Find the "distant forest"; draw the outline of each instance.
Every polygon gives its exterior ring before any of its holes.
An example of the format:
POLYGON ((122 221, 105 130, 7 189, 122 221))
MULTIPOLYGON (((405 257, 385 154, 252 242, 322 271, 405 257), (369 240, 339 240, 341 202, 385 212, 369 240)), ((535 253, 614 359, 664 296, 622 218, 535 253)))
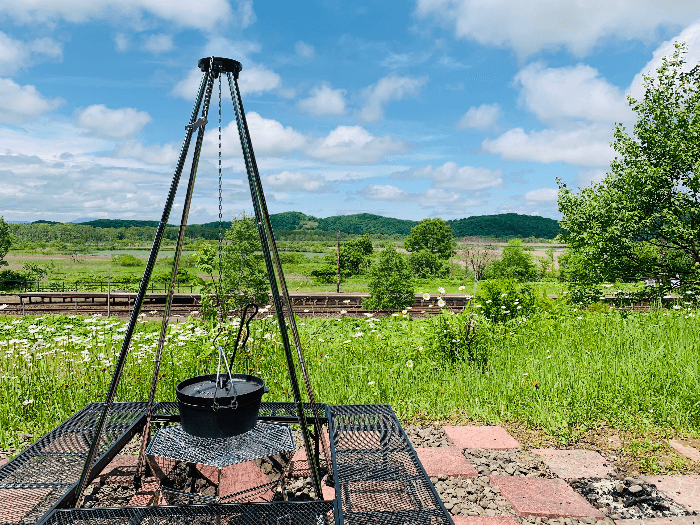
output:
MULTIPOLYGON (((412 227, 416 225, 418 221, 403 220, 370 214, 359 214, 318 218, 298 212, 285 212, 270 216, 274 230, 318 230, 332 232, 340 229, 341 233, 356 235, 364 234, 409 235, 412 227)), ((510 213, 504 214, 478 216, 446 221, 455 237, 467 237, 478 236, 495 238, 532 237, 553 239, 559 232, 559 224, 555 220, 538 216, 524 215, 510 213)))
MULTIPOLYGON (((395 238, 409 235, 411 230, 419 222, 386 217, 370 214, 359 214, 319 218, 298 212, 284 212, 270 216, 277 240, 304 241, 321 241, 335 238, 335 232, 340 228, 341 238, 368 233, 369 235, 395 238)), ((68 224, 49 221, 37 221, 31 224, 10 224, 12 230, 19 242, 58 241, 70 244, 85 242, 109 243, 120 240, 151 241, 158 225, 157 221, 99 219, 78 224, 68 224)), ((451 228, 454 237, 527 238, 553 239, 559 232, 558 222, 548 218, 510 213, 504 214, 471 217, 446 221, 451 228)), ((188 225, 186 235, 187 239, 219 239, 218 222, 209 223, 188 225)), ((177 225, 168 225, 164 234, 167 240, 175 240, 177 236, 177 225)), ((228 223, 224 223, 224 228, 228 228, 228 223)))

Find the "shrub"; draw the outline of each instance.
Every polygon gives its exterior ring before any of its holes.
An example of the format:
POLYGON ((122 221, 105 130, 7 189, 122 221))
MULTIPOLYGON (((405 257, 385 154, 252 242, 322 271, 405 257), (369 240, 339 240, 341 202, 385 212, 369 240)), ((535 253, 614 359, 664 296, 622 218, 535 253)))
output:
POLYGON ((112 263, 120 266, 131 267, 136 267, 144 265, 145 261, 131 254, 122 254, 118 255, 113 255, 111 258, 112 263))
POLYGON ((488 280, 482 283, 482 288, 476 299, 476 304, 480 304, 485 316, 495 322, 503 322, 519 316, 529 316, 534 312, 537 299, 532 288, 527 285, 519 285, 515 279, 506 279, 502 280, 488 280))
POLYGON ((370 269, 368 285, 371 296, 363 301, 363 308, 378 310, 399 310, 413 304, 415 295, 411 272, 405 257, 398 253, 394 247, 390 247, 380 253, 377 263, 370 269))
POLYGON ((486 273, 489 278, 500 279, 514 279, 522 282, 533 281, 537 280, 538 275, 538 271, 532 256, 526 252, 524 247, 519 239, 511 239, 506 247, 504 247, 501 259, 493 261, 487 269, 486 273))
POLYGON ((409 261, 413 274, 418 278, 441 277, 447 276, 448 272, 448 268, 442 259, 436 254, 424 249, 410 254, 409 257, 409 261))

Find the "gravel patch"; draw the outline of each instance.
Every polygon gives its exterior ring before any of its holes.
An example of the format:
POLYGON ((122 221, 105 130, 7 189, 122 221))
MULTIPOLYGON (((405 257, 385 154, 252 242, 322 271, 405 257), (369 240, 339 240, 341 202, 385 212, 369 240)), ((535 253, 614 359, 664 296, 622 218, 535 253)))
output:
POLYGON ((480 477, 487 478, 491 475, 498 475, 521 476, 552 478, 556 477, 538 455, 528 451, 515 450, 466 449, 463 454, 479 473, 480 477))
POLYGON ((433 425, 407 425, 404 429, 411 443, 414 448, 441 447, 451 446, 453 443, 447 436, 441 426, 433 425))
POLYGON ((538 525, 595 525, 593 524, 602 525, 614 525, 614 521, 610 517, 600 520, 594 517, 574 518, 570 517, 552 518, 529 516, 521 518, 521 522, 525 525, 529 524, 538 525))
POLYGON ((655 487, 644 482, 640 479, 627 477, 623 480, 614 480, 594 478, 570 481, 571 486, 586 498, 590 503, 615 520, 622 519, 640 519, 659 518, 677 516, 696 515, 697 513, 690 513, 683 507, 659 492, 655 487))
POLYGON ((500 494, 500 490, 496 487, 491 486, 487 479, 461 478, 449 478, 444 476, 430 478, 445 506, 452 516, 482 516, 515 515, 512 507, 504 497, 500 494))

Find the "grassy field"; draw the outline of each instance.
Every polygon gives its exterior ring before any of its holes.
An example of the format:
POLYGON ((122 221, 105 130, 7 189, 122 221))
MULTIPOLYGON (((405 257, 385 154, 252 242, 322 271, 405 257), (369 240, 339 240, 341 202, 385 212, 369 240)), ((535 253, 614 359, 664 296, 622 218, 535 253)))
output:
MULTIPOLYGON (((408 314, 385 318, 304 319, 299 322, 305 354, 318 400, 328 403, 389 403, 403 420, 443 419, 497 423, 518 421, 565 442, 577 433, 604 423, 620 429, 665 429, 694 434, 700 429, 700 327, 698 312, 684 309, 643 313, 578 311, 562 304, 543 305, 533 314, 496 325, 473 312, 412 320, 408 314), (468 348, 459 345, 466 325, 471 322, 476 334, 471 347, 477 361, 464 360, 468 348), (452 353, 445 349, 454 342, 452 353)), ((0 448, 18 448, 19 432, 44 433, 87 403, 104 399, 126 324, 116 319, 70 317, 0 318, 0 448)), ((170 327, 157 399, 173 399, 177 381, 212 370, 212 334, 205 323, 191 320, 170 327)), ((235 361, 234 370, 251 372, 264 378, 271 389, 266 400, 291 400, 284 356, 274 318, 255 321, 249 349, 235 361)), ((116 399, 141 400, 146 399, 159 327, 158 323, 140 323, 116 399)))

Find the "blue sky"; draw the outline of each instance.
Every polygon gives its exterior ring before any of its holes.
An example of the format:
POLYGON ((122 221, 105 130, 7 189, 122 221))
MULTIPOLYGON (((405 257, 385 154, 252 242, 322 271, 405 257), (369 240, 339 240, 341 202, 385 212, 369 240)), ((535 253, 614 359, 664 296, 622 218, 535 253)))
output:
MULTIPOLYGON (((243 65, 240 81, 254 147, 271 213, 294 210, 318 216, 367 212, 406 219, 445 218, 512 212, 559 218, 556 206, 556 176, 579 188, 604 175, 615 152, 609 146, 615 121, 632 127, 635 120, 624 97, 642 95, 642 73, 652 72, 679 39, 689 43, 689 64, 700 62, 700 1, 557 0, 471 0, 254 2, 250 0, 24 0, 20 2, 0 1, 0 214, 10 221, 73 220, 80 218, 159 219, 201 75, 196 68, 197 59, 214 54, 239 60, 243 65)), ((251 206, 230 102, 224 85, 224 216, 228 219, 251 206)), ((189 222, 193 224, 217 219, 217 118, 210 118, 189 222)))

